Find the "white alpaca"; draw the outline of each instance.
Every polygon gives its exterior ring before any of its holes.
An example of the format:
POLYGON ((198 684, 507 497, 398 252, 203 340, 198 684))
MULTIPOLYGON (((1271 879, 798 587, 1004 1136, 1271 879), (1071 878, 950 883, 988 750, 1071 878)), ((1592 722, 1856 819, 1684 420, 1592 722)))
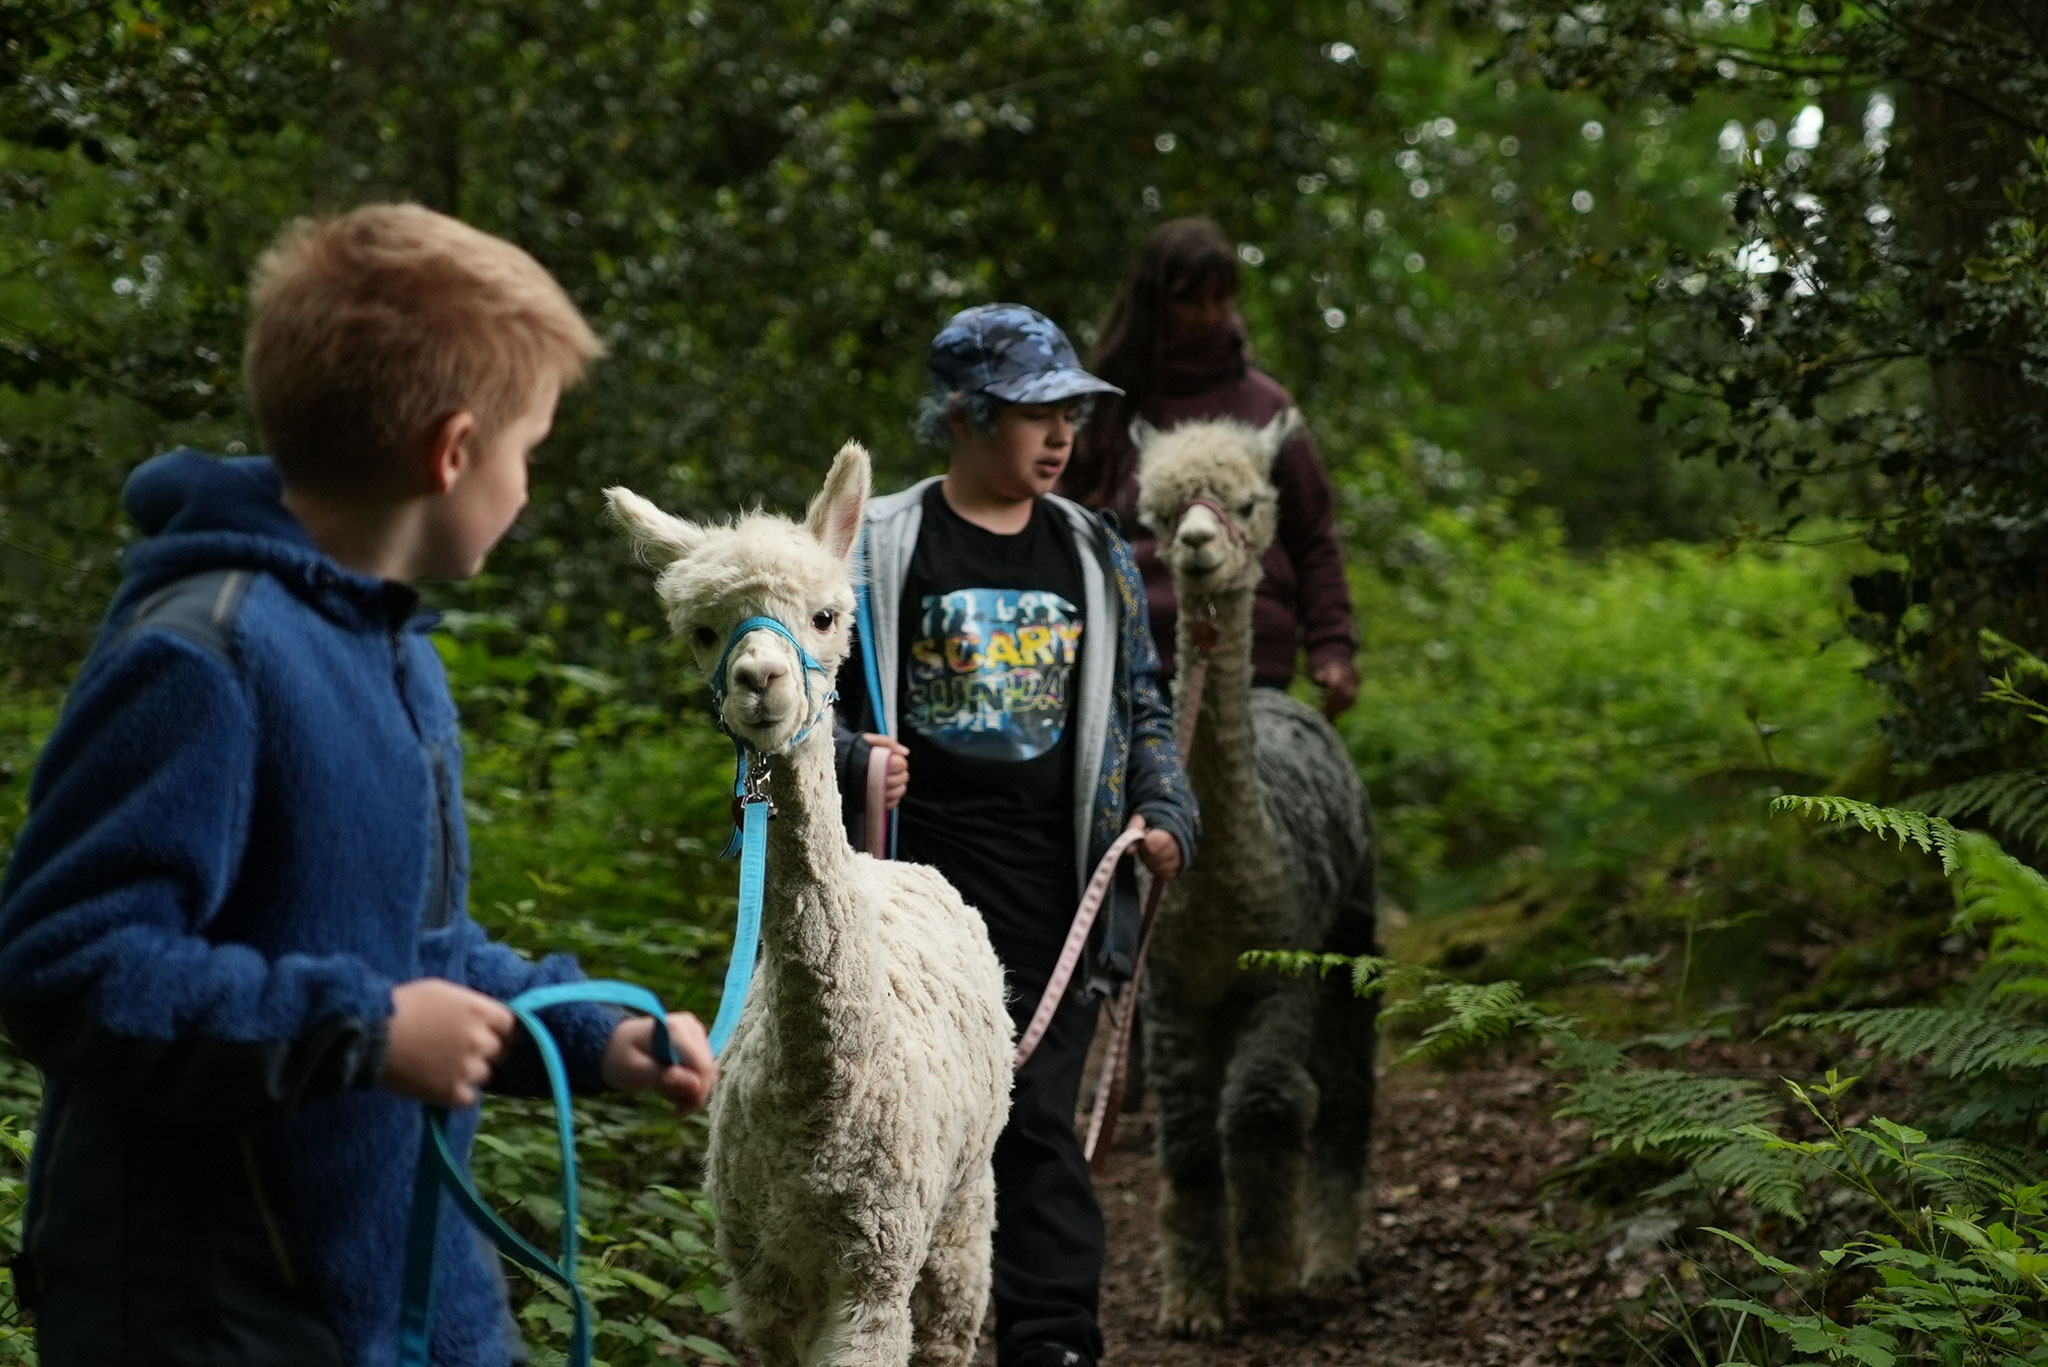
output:
POLYGON ((921 865, 876 861, 850 847, 842 824, 828 703, 832 674, 847 653, 854 600, 849 574, 870 480, 866 451, 852 442, 840 451, 804 525, 756 512, 729 526, 701 526, 675 518, 623 488, 606 491, 611 507, 639 543, 668 562, 656 582, 672 627, 709 674, 736 624, 754 615, 777 619, 828 672, 809 673, 787 640, 765 629, 748 634, 729 658, 723 721, 732 734, 773 760, 762 953, 751 996, 724 1056, 712 1105, 707 1187, 717 1213, 717 1248, 731 1270, 735 1320, 765 1367, 957 1367, 971 1361, 989 1293, 994 1196, 991 1156, 1009 1104, 1012 1040, 1000 967, 980 918, 939 874, 921 865))
POLYGON ((1197 630, 1214 627, 1205 687, 1185 763, 1204 816, 1202 858, 1163 895, 1145 979, 1147 1070, 1159 1105, 1161 1329, 1198 1337, 1224 1328, 1232 1298, 1251 1305, 1354 1273, 1374 1087, 1375 999, 1357 999, 1345 974, 1299 980, 1238 971, 1244 950, 1286 948, 1354 955, 1375 952, 1375 866, 1369 805, 1336 732, 1321 716, 1279 690, 1252 687, 1252 601, 1278 521, 1268 467, 1299 418, 1291 409, 1260 430, 1229 420, 1186 423, 1165 434, 1140 426, 1140 515, 1153 530, 1179 596, 1179 709, 1188 707, 1187 681, 1198 660, 1197 630))

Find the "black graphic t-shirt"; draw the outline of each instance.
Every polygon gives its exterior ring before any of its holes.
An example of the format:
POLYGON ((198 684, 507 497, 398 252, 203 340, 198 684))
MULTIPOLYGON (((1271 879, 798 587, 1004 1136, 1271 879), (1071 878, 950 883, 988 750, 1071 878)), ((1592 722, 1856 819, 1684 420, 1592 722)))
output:
POLYGON ((1074 904, 1074 742, 1069 733, 1083 631, 1081 570, 1073 540, 1059 513, 1039 502, 1026 529, 1011 535, 994 534, 958 516, 935 482, 925 494, 920 538, 911 558, 903 600, 898 734, 910 750, 910 784, 899 822, 899 856, 936 866, 984 916, 1000 955, 1040 957, 1062 943, 1074 904))

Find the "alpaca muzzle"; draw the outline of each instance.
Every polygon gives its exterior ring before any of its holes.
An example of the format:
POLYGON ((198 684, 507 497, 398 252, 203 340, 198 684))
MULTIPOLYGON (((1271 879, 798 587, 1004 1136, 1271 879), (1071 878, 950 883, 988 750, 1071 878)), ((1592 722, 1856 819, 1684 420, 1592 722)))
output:
POLYGON ((1172 543, 1178 553, 1181 571, 1197 579, 1206 579, 1228 570, 1229 551, 1233 549, 1241 553, 1247 549, 1243 535, 1220 505, 1206 497, 1196 497, 1183 505, 1175 522, 1172 543))
POLYGON ((772 618, 756 616, 737 625, 711 678, 715 718, 719 727, 739 743, 765 756, 785 752, 808 736, 836 698, 827 668, 808 653, 790 630, 772 618), (811 675, 821 676, 821 698, 813 700, 811 675))

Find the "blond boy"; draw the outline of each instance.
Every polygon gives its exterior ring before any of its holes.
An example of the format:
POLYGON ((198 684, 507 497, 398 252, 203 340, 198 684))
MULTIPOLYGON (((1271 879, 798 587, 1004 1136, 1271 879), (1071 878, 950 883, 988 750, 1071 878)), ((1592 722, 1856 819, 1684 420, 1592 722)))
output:
MULTIPOLYGON (((181 1364, 377 1367, 394 1359, 409 1191, 424 1102, 457 1109, 450 1131, 464 1154, 476 1129, 478 1089, 534 1090, 539 1066, 501 999, 579 973, 560 956, 534 964, 489 941, 464 910, 468 865, 455 712, 412 583, 474 575, 525 504, 527 459, 549 430, 558 396, 601 348, 558 284, 519 248, 417 206, 377 206, 289 228, 258 265, 245 372, 268 458, 222 461, 179 450, 146 463, 129 479, 124 503, 147 536, 123 556, 123 580, 35 774, 29 815, 0 888, 0 1021, 46 1076, 18 1284, 37 1315, 44 1367, 181 1364)), ((685 1063, 665 1070, 650 1055, 652 1022, 568 1006, 548 1014, 579 1088, 654 1089, 683 1111, 701 1104, 715 1077, 701 1027, 687 1015, 668 1019, 685 1063)), ((435 1363, 498 1367, 519 1356, 496 1266, 466 1225, 443 1220, 435 1286, 435 1363)))

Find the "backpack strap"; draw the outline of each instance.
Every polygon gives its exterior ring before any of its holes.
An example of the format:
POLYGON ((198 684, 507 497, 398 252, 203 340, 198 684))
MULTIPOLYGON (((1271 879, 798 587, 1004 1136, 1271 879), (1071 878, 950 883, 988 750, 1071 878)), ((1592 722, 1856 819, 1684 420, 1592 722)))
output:
POLYGON ((122 646, 144 630, 159 630, 177 636, 223 660, 231 660, 234 625, 258 572, 247 568, 205 570, 177 579, 147 595, 136 605, 113 644, 122 646))

